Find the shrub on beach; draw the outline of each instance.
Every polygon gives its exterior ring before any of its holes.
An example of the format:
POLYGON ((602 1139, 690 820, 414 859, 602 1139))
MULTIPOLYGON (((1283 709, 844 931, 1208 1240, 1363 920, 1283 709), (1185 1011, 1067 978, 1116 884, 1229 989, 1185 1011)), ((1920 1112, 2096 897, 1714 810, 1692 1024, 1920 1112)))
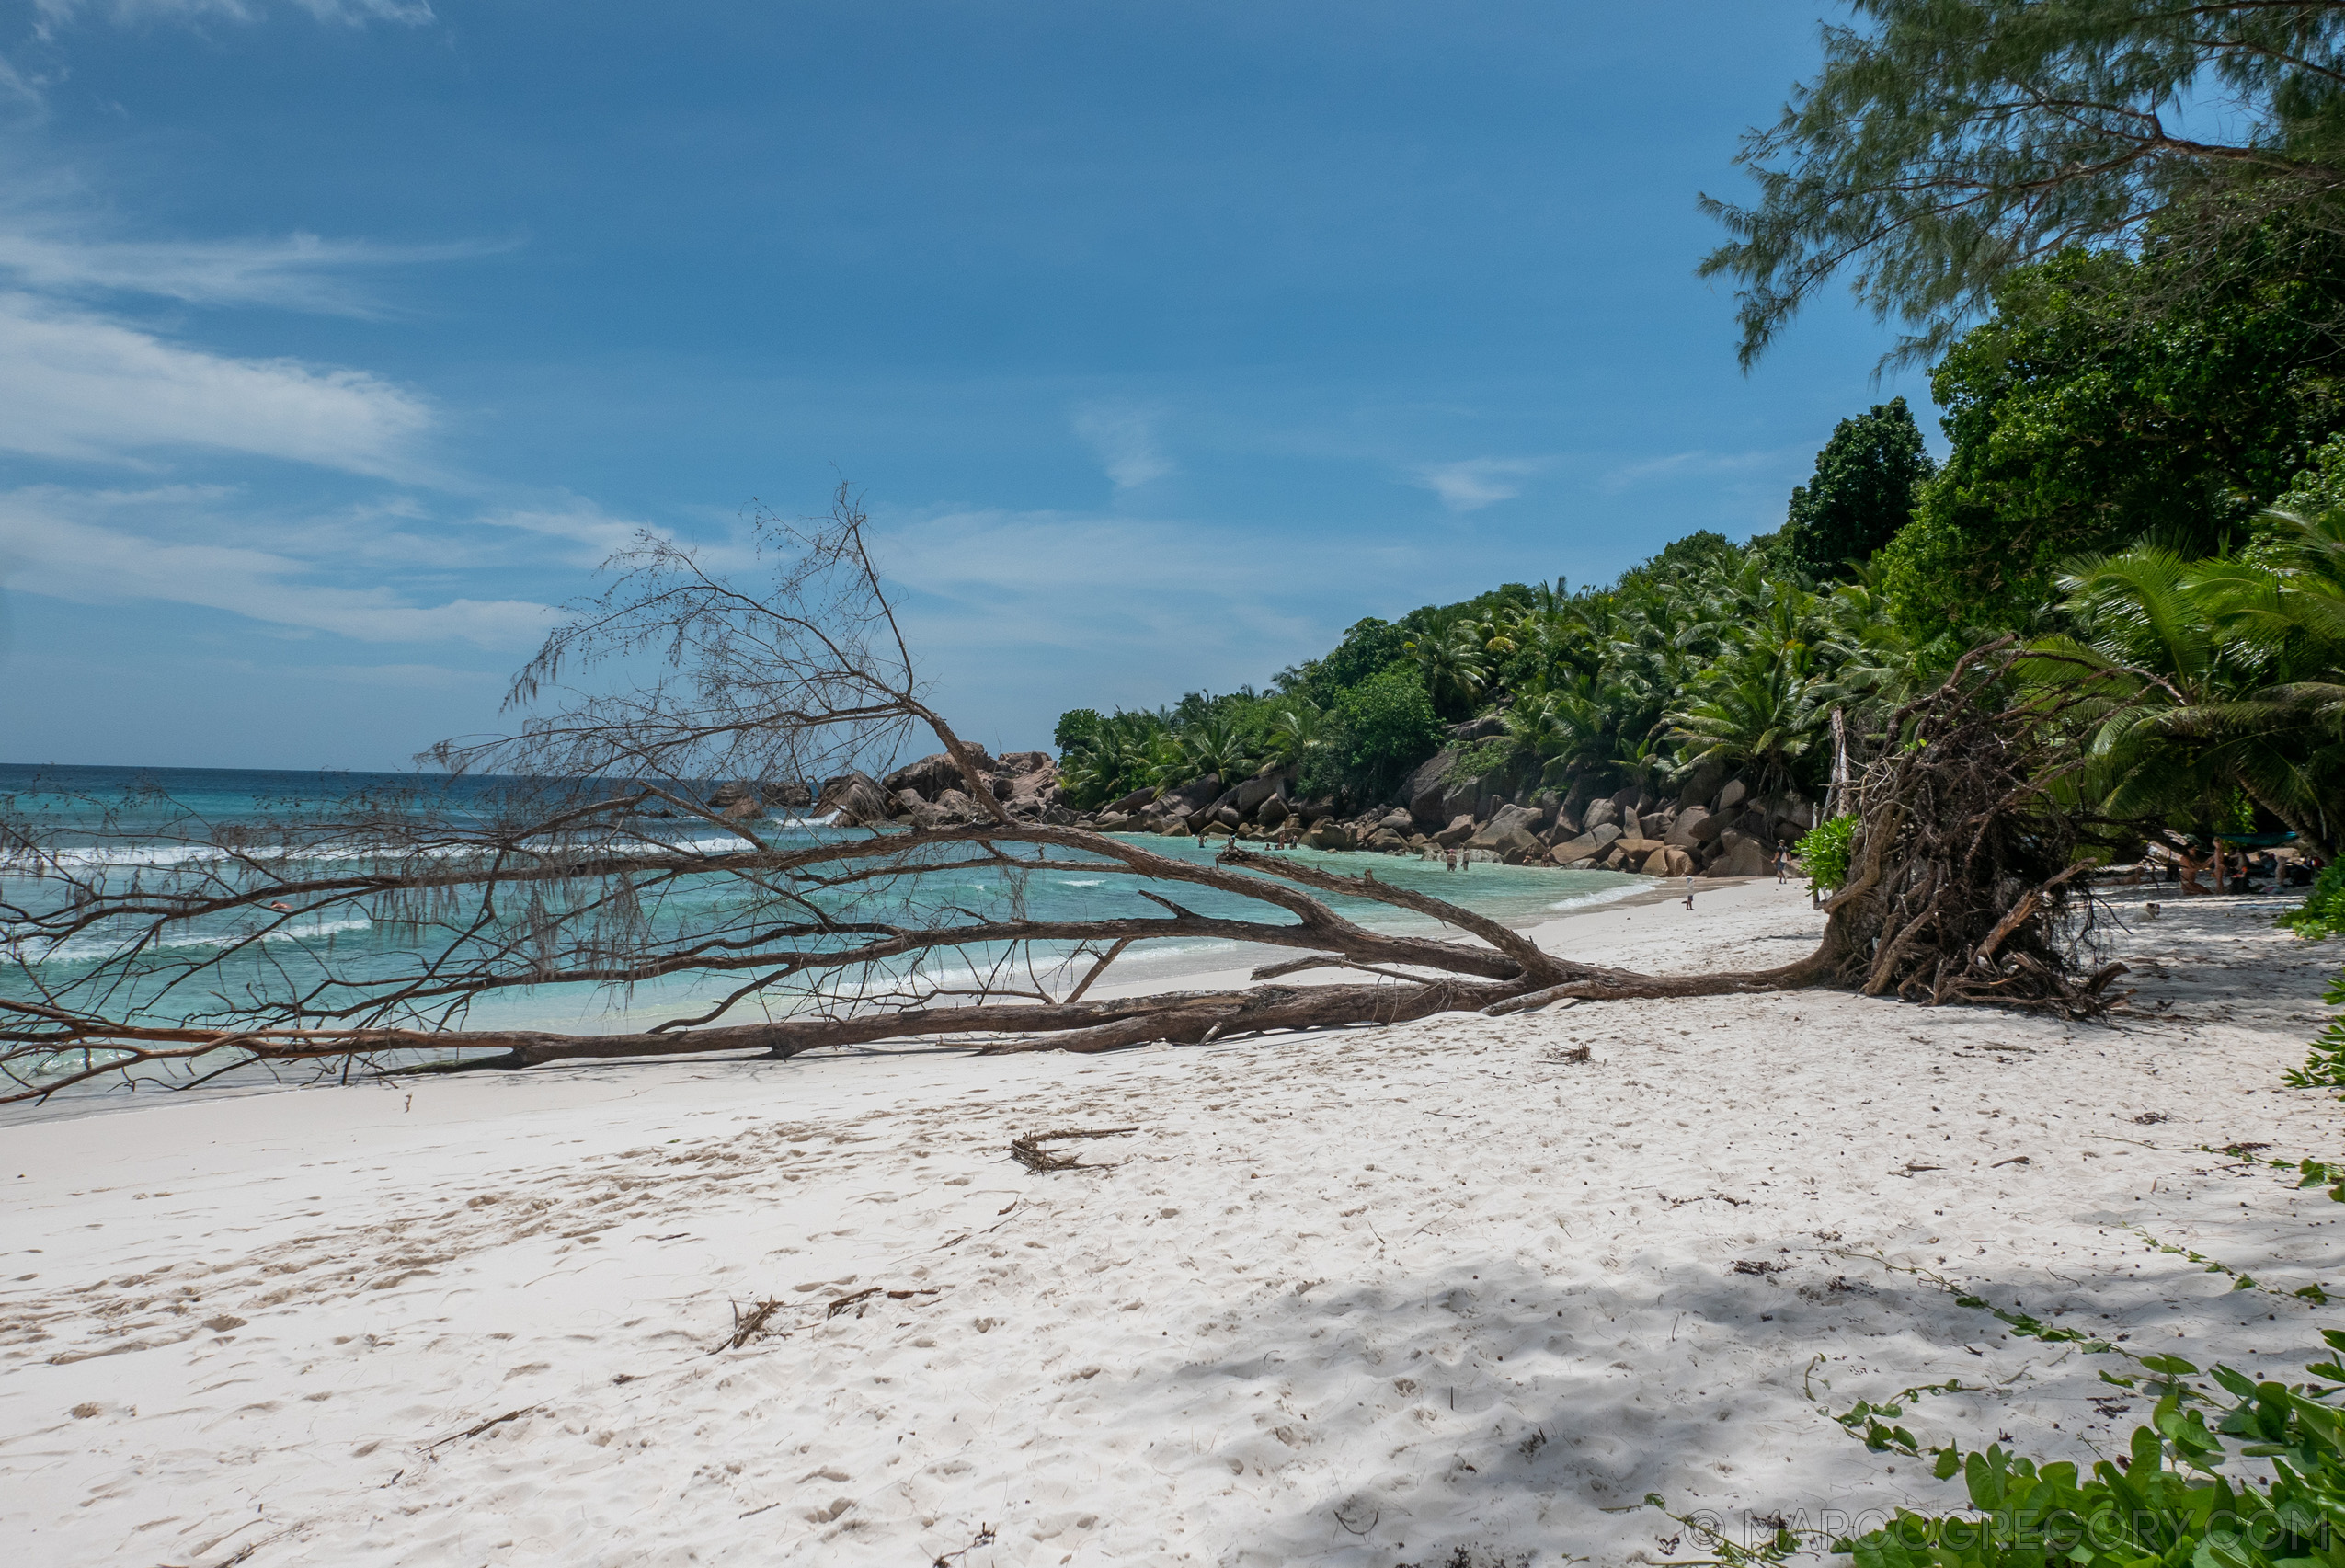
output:
MULTIPOLYGON (((2315 1039, 2304 1065, 2283 1073, 2283 1082, 2291 1088, 2321 1087, 2345 1088, 2345 1014, 2333 1014, 2321 1034, 2315 1039)), ((2332 1006, 2345 1006, 2345 974, 2341 974, 2325 989, 2324 1000, 2332 1006)))
POLYGON ((1847 882, 1850 847, 1858 818, 1852 815, 1843 815, 1825 822, 1802 836, 1794 851, 1808 874, 1811 894, 1836 891, 1847 882))
POLYGON ((2345 931, 2345 860, 2332 861, 2318 875, 2303 905, 2278 917, 2278 923, 2294 930, 2305 940, 2318 940, 2345 931))

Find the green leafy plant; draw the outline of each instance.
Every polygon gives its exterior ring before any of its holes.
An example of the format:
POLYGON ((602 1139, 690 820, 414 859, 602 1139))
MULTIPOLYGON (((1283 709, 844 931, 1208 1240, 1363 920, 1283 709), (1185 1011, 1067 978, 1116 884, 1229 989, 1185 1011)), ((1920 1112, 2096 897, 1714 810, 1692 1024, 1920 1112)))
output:
POLYGON ((1509 738, 1498 738, 1481 741, 1463 750, 1443 774, 1445 783, 1457 784, 1487 776, 1505 767, 1516 754, 1516 743, 1509 738))
MULTIPOLYGON (((1864 1568, 2044 1568, 2055 1562, 2088 1568, 2315 1568, 2338 1562, 2333 1521, 2345 1515, 2345 1413, 2320 1402, 2330 1391, 2251 1379, 2225 1366, 2211 1374, 2235 1402, 2224 1404, 2180 1380, 2199 1368, 2179 1357, 2152 1356, 2142 1364, 2165 1380, 2149 1425, 2134 1429, 2127 1455, 2095 1464, 2088 1476, 2067 1461, 2041 1465, 1996 1447, 1965 1455, 1952 1443, 1934 1451, 1937 1477, 1962 1476, 1973 1513, 1934 1516, 1902 1509, 1889 1526, 1833 1546, 1864 1568), (2238 1455, 2271 1459, 2273 1475, 2268 1491, 2224 1475, 2226 1436, 2245 1438, 2238 1455)), ((2345 1349, 2345 1333, 2323 1332, 2332 1349, 2345 1349)), ((2332 1361, 2309 1368, 2326 1377, 2332 1361)))
POLYGON ((1754 1546, 1745 1546, 1733 1540, 1715 1524, 1697 1514, 1678 1514, 1669 1509, 1662 1494, 1646 1494, 1643 1504, 1663 1513, 1713 1553, 1707 1559, 1672 1559, 1673 1563, 1693 1568, 1702 1564, 1713 1564, 1727 1568, 1743 1568, 1749 1564, 1780 1563, 1800 1551, 1802 1544, 1800 1536, 1786 1523, 1775 1523, 1769 1535, 1754 1546))
MULTIPOLYGON (((2241 1270, 2181 1245, 2162 1241, 2136 1226, 2134 1232, 2156 1250, 2185 1258, 2202 1266, 2205 1272, 2225 1276, 2233 1280, 2232 1289, 2259 1289, 2273 1295, 2296 1298, 2325 1305, 2328 1297, 2324 1288, 2316 1283, 2290 1292, 2262 1284, 2241 1270)), ((2322 1181, 2329 1179, 2328 1167, 2319 1164, 2322 1181)), ((2302 1185, 2317 1185, 2315 1179, 2308 1176, 2302 1185)), ((2306 1161, 2306 1167, 2316 1166, 2319 1162, 2306 1161)), ((2333 1190, 2330 1196, 2337 1198, 2337 1192, 2333 1190)))
MULTIPOLYGON (((1363 798, 1375 798, 1392 787, 1410 767, 1437 749, 1441 729, 1424 683, 1413 668, 1390 668, 1339 693, 1331 715, 1335 734, 1328 750, 1341 768, 1336 779, 1347 791, 1363 798)), ((1317 776, 1307 763, 1302 785, 1311 793, 1317 776)))
MULTIPOLYGON (((2324 865, 2302 906, 2279 916, 2276 923, 2293 930, 2306 940, 2318 940, 2345 932, 2345 859, 2324 865)), ((2328 1000, 2334 1001, 2344 1000, 2333 994, 2328 1000)))
POLYGON ((1846 815, 1830 819, 1802 837, 1795 851, 1809 876, 1809 889, 1813 895, 1835 891, 1845 886, 1848 874, 1850 851, 1858 818, 1846 815))
MULTIPOLYGON (((2282 1082, 2291 1088, 2326 1087, 2345 1089, 2345 1014, 2333 1014, 2319 1036, 2312 1042, 2304 1064, 2282 1073, 2282 1082)), ((2324 991, 2324 1000, 2332 1006, 2345 1005, 2345 973, 2331 980, 2324 991)))

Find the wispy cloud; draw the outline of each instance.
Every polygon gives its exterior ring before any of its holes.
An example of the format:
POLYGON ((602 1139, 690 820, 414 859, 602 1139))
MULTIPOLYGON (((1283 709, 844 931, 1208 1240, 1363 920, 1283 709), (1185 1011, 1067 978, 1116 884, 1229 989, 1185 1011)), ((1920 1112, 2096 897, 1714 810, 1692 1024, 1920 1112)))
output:
MULTIPOLYGON (((120 24, 157 20, 199 21, 214 19, 250 23, 262 19, 272 7, 257 0, 36 0, 36 9, 44 24, 54 28, 93 13, 120 24)), ((291 6, 323 22, 336 22, 356 26, 377 20, 416 25, 435 19, 429 0, 290 0, 291 6)))
POLYGON ((542 635, 553 612, 528 601, 459 598, 430 604, 383 582, 355 586, 336 579, 343 564, 326 551, 304 555, 290 548, 218 542, 225 533, 206 504, 214 493, 173 487, 148 492, 65 492, 49 488, 0 494, 0 575, 10 588, 86 604, 150 601, 225 611, 268 625, 305 633, 328 633, 365 642, 428 644, 465 643, 487 648, 523 648, 542 635))
POLYGON ((1099 403, 1077 410, 1072 422, 1075 433, 1091 446, 1118 491, 1142 486, 1174 473, 1177 465, 1161 452, 1155 429, 1161 416, 1160 410, 1119 403, 1099 403))
POLYGON ((648 526, 641 521, 614 517, 587 500, 575 500, 564 508, 509 508, 484 513, 475 521, 480 525, 565 543, 578 547, 563 554, 570 564, 592 567, 617 552, 633 545, 648 526))
POLYGON ((1436 493, 1448 510, 1461 515, 1520 495, 1527 478, 1545 466, 1542 460, 1480 458, 1466 461, 1419 466, 1414 472, 1416 484, 1436 493))
POLYGON ((130 241, 92 237, 76 233, 55 214, 18 212, 0 213, 0 274, 26 291, 62 295, 142 294, 207 305, 254 305, 308 312, 368 316, 385 315, 382 306, 351 274, 360 271, 483 256, 510 247, 507 245, 470 243, 401 246, 336 241, 298 234, 284 238, 222 241, 130 241))
POLYGON ((359 474, 392 476, 416 473, 415 443, 433 419, 420 397, 362 372, 314 366, 290 360, 241 360, 176 343, 101 315, 15 293, 0 295, 0 448, 43 457, 136 462, 158 449, 203 448, 297 461, 359 474))
POLYGON ((1792 449, 1728 452, 1697 450, 1619 465, 1605 471, 1600 481, 1607 493, 1617 493, 1642 484, 1687 476, 1711 476, 1760 472, 1794 464, 1804 452, 1792 449))

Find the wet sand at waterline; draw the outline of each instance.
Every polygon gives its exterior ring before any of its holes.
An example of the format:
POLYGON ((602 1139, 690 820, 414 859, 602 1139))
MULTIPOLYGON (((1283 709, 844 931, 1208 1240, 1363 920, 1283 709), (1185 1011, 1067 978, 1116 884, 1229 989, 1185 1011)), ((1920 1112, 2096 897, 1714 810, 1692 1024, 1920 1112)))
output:
MULTIPOLYGON (((1 1130, 10 1218, 0 1265, 0 1534, 38 1564, 927 1563, 1320 1563, 1658 1562, 1679 1527, 1638 1503, 1652 1491, 1739 1534, 1755 1513, 1831 1526, 1960 1497, 1916 1461, 1865 1452, 1826 1413, 1950 1377, 1994 1391, 1931 1398, 1905 1418, 1918 1434, 2089 1459, 2147 1413, 2096 1376, 2112 1358, 2022 1338, 1902 1268, 1927 1268, 2000 1306, 2191 1358, 2281 1372, 2311 1358, 2318 1314, 2285 1291, 2345 1283, 2335 1204, 2200 1151, 2240 1139, 2320 1156, 2345 1148, 2330 1095, 2278 1087, 2320 1023, 2319 987, 2340 956, 2271 928, 2274 899, 2180 900, 2113 937, 2139 1011, 2111 1026, 1820 993, 1608 1005, 1079 1058, 881 1049, 788 1063, 651 1063, 152 1103, 1 1130), (1031 1173, 1009 1151, 1022 1134, 1115 1127, 1134 1132, 1053 1146, 1096 1168, 1031 1173), (2148 1246, 2134 1228, 2247 1269, 2259 1290, 2148 1246), (772 1301, 763 1334, 726 1350, 738 1314, 772 1301)), ((1822 917, 1772 879, 1580 911, 1536 929, 1551 951, 1655 969, 1770 967, 1809 951, 1822 917)))

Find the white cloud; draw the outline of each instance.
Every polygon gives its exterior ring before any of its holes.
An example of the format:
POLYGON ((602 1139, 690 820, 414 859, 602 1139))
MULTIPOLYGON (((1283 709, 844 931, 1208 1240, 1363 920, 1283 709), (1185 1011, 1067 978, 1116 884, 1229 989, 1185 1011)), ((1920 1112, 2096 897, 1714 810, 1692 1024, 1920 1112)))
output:
MULTIPOLYGON (((36 8, 47 25, 67 23, 88 12, 99 12, 120 24, 159 19, 187 21, 216 19, 250 23, 261 19, 269 8, 258 0, 36 0, 36 8)), ((339 22, 353 26, 379 20, 418 25, 435 19, 429 0, 292 0, 293 4, 321 22, 339 22)))
POLYGON ((1092 405, 1077 411, 1072 422, 1075 433, 1090 445, 1118 491, 1137 487, 1174 473, 1177 465, 1162 453, 1157 443, 1155 428, 1161 412, 1125 404, 1104 403, 1092 405))
POLYGON ((426 246, 392 246, 326 240, 301 233, 283 239, 143 242, 96 239, 75 235, 51 215, 17 212, 0 220, 0 269, 24 289, 50 294, 139 293, 210 305, 250 305, 358 315, 379 315, 380 307, 338 272, 482 256, 501 246, 468 244, 426 246))
POLYGON ((1421 466, 1415 470, 1416 483, 1436 494, 1449 512, 1464 514, 1520 495, 1523 487, 1521 481, 1545 465, 1539 460, 1482 458, 1453 463, 1421 466))
POLYGON ((566 554, 566 559, 576 565, 590 567, 634 544, 648 525, 639 521, 613 517, 586 500, 577 500, 561 509, 520 508, 485 513, 476 520, 482 525, 572 544, 582 547, 566 554))
POLYGON ((142 493, 33 490, 0 495, 0 573, 11 588, 86 604, 150 600, 223 611, 300 632, 330 633, 365 642, 465 644, 499 648, 524 647, 542 636, 554 611, 529 601, 458 599, 436 604, 417 604, 390 586, 345 587, 325 580, 332 565, 280 549, 212 541, 226 531, 212 525, 202 507, 212 496, 176 488, 142 493), (113 513, 154 508, 206 539, 176 538, 168 528, 139 532, 112 521, 113 513))
POLYGON ((413 444, 432 421, 422 400, 366 372, 307 365, 292 360, 239 360, 174 343, 108 318, 17 294, 0 294, 0 447, 46 458, 136 460, 156 449, 199 447, 296 461, 361 474, 392 476, 414 474, 413 444))

